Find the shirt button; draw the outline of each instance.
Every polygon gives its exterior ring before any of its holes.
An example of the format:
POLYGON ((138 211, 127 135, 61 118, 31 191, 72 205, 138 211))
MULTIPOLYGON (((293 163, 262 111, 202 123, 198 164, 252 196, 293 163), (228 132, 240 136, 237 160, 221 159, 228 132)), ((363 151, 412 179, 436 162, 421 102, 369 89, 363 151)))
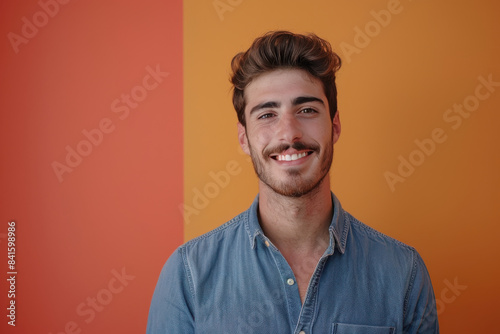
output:
POLYGON ((287 284, 291 286, 292 285, 295 283, 293 279, 289 278, 287 281, 287 284))
POLYGON ((305 331, 300 331, 299 334, 306 334, 305 331))
POLYGON ((270 243, 266 240, 265 239, 265 244, 268 248, 270 245, 270 243))

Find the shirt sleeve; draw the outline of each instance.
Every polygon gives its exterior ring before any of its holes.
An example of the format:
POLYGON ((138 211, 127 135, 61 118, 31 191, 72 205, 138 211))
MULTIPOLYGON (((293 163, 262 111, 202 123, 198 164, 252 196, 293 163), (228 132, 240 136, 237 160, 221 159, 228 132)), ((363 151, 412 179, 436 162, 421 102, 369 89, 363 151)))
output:
POLYGON ((183 257, 182 249, 178 248, 170 257, 164 266, 159 277, 152 299, 150 307, 146 334, 189 334, 194 333, 194 318, 192 305, 193 299, 193 294, 191 282, 188 269, 183 257))
POLYGON ((422 259, 418 253, 414 250, 414 258, 412 272, 408 289, 405 300, 404 317, 404 334, 439 334, 439 329, 436 305, 435 297, 430 278, 426 267, 422 259))

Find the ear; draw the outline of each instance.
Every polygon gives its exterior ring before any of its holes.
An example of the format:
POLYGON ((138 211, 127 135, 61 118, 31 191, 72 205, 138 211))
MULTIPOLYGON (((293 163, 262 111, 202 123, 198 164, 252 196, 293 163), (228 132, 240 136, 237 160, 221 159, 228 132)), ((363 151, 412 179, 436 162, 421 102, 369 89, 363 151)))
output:
POLYGON ((246 129, 239 121, 237 125, 238 129, 238 138, 240 146, 244 152, 248 155, 250 155, 250 152, 248 143, 248 139, 246 133, 246 129))
POLYGON ((338 140, 340 136, 341 130, 341 124, 340 119, 339 112, 338 109, 332 121, 333 139, 333 143, 335 144, 338 140))

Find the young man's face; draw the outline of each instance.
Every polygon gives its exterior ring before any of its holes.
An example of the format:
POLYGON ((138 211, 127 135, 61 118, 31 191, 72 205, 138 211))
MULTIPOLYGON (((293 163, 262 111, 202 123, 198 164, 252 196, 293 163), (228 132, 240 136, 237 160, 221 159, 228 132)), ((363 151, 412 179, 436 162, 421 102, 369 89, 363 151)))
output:
POLYGON ((340 133, 340 123, 338 111, 332 123, 330 118, 329 107, 321 82, 304 71, 297 69, 280 69, 260 75, 245 88, 246 106, 245 110, 246 128, 238 123, 239 140, 243 150, 251 155, 255 170, 263 186, 271 188, 275 192, 285 196, 300 197, 319 187, 324 178, 328 175, 333 156, 333 144, 338 140, 340 133))

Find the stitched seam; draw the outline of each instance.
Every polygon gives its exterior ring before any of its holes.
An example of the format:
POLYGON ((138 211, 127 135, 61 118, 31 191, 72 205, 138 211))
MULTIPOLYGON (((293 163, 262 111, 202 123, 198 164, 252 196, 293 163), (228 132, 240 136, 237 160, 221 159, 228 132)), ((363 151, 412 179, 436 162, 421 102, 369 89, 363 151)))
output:
POLYGON ((242 215, 238 215, 229 221, 218 227, 208 232, 189 241, 182 245, 181 248, 185 248, 201 240, 203 240, 213 235, 226 230, 230 228, 234 228, 238 226, 244 218, 242 215))
MULTIPOLYGON (((188 283, 191 295, 191 298, 193 302, 192 308, 193 306, 193 311, 194 313, 194 307, 195 307, 194 303, 195 299, 195 291, 194 284, 192 276, 188 258, 187 259, 186 249, 180 249, 181 254, 183 263, 183 268, 185 273, 188 280, 188 283)), ((193 313, 193 318, 194 318, 194 314, 193 313)))
POLYGON ((343 211, 344 221, 344 223, 343 234, 342 234, 340 242, 344 252, 347 247, 347 239, 348 233, 350 229, 351 223, 349 219, 349 217, 355 218, 347 214, 347 212, 343 211))
POLYGON ((412 270, 410 280, 407 291, 405 295, 403 311, 403 319, 407 318, 406 317, 410 295, 410 293, 413 287, 415 278, 416 277, 417 267, 417 258, 415 255, 415 251, 416 250, 412 249, 412 253, 413 261, 412 270))
POLYGON ((402 247, 413 252, 416 250, 412 247, 400 241, 382 233, 363 223, 358 220, 352 216, 351 215, 352 221, 353 222, 350 222, 355 224, 366 232, 374 236, 377 236, 382 238, 388 241, 393 242, 402 247))

